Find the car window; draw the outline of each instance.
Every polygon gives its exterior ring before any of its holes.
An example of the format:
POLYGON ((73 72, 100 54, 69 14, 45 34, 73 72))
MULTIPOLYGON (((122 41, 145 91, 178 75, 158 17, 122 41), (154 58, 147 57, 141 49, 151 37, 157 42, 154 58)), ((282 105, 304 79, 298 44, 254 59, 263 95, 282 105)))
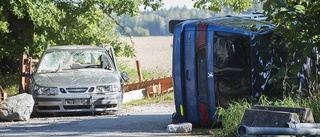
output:
POLYGON ((76 69, 95 68, 101 68, 110 70, 114 70, 114 68, 111 62, 112 62, 108 55, 103 51, 54 51, 52 52, 46 52, 42 58, 38 68, 38 72, 54 71, 72 69, 76 69))

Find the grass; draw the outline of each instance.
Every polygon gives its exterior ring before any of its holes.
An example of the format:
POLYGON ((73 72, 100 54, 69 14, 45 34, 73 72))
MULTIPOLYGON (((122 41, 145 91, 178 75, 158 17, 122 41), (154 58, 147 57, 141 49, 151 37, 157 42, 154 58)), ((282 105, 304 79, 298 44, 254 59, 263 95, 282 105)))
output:
MULTIPOLYGON (((137 69, 134 69, 128 66, 129 65, 123 62, 119 61, 118 62, 118 66, 120 71, 127 72, 129 77, 129 83, 132 82, 140 81, 139 80, 139 78, 137 69)), ((169 74, 169 73, 158 68, 156 68, 152 70, 142 70, 142 76, 144 80, 149 79, 161 77, 168 76, 169 74)))
POLYGON ((134 100, 123 104, 123 106, 126 108, 127 107, 140 105, 145 104, 160 103, 168 103, 173 102, 174 98, 174 96, 173 92, 171 92, 166 94, 155 96, 157 97, 146 99, 134 100))
MULTIPOLYGON (((252 104, 245 100, 241 101, 243 102, 231 102, 227 108, 223 108, 219 107, 217 109, 216 116, 218 117, 222 124, 222 128, 216 128, 207 130, 203 129, 196 129, 194 134, 206 134, 218 136, 237 136, 236 129, 237 131, 238 124, 240 124, 243 116, 246 109, 251 108, 252 104)), ((268 106, 289 107, 298 107, 309 108, 311 109, 316 123, 320 122, 320 102, 319 104, 320 97, 318 96, 310 97, 312 98, 295 99, 291 97, 288 97, 282 100, 278 100, 270 99, 265 96, 261 96, 257 105, 268 106)))

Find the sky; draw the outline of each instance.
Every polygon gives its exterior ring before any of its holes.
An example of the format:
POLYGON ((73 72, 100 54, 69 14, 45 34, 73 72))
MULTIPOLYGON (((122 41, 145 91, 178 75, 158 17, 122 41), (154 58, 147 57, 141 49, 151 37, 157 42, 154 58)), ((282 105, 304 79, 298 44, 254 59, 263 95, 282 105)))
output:
POLYGON ((163 0, 164 5, 163 7, 167 9, 171 8, 172 7, 181 6, 182 8, 184 4, 185 6, 186 4, 187 8, 193 8, 194 1, 190 0, 163 0))

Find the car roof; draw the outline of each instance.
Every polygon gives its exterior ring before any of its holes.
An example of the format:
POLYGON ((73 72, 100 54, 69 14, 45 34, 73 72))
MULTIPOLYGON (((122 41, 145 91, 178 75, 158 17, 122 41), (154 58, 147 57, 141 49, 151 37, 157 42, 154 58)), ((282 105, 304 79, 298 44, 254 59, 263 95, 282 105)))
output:
POLYGON ((71 50, 69 51, 76 50, 106 50, 105 48, 97 46, 91 45, 64 45, 60 46, 52 46, 47 48, 46 51, 62 51, 71 50))

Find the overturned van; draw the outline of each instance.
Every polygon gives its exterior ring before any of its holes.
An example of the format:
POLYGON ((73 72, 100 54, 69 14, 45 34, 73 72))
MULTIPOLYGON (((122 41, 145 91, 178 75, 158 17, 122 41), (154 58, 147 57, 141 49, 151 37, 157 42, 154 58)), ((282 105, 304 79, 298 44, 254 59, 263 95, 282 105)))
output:
POLYGON ((195 126, 209 127, 216 121, 214 116, 217 106, 228 106, 228 101, 240 99, 244 97, 258 97, 262 94, 272 94, 270 91, 271 87, 267 84, 273 72, 272 69, 264 69, 275 64, 280 65, 286 58, 286 51, 282 50, 277 50, 276 47, 270 47, 275 40, 270 39, 276 26, 253 18, 230 16, 225 17, 220 17, 204 19, 176 20, 171 20, 169 23, 170 32, 174 34, 173 41, 173 68, 172 72, 173 78, 176 112, 173 117, 173 123, 182 122, 190 122, 195 126))

